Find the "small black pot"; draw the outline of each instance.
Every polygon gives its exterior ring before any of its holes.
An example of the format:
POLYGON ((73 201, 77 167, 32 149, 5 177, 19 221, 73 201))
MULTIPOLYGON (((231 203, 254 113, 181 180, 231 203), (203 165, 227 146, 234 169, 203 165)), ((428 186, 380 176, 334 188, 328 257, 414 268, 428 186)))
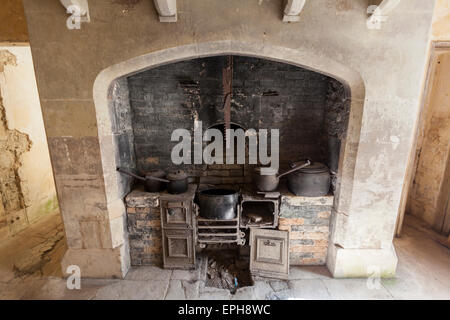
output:
POLYGON ((187 174, 183 171, 182 170, 178 170, 178 171, 171 172, 167 174, 167 178, 169 181, 167 189, 170 194, 180 194, 186 192, 188 189, 188 178, 187 174))

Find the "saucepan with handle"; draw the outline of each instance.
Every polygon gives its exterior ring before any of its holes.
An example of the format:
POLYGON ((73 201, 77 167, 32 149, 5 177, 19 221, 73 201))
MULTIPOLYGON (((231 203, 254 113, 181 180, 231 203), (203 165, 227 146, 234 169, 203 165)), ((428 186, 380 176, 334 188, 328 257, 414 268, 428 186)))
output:
POLYGON ((305 163, 288 171, 281 174, 278 174, 277 170, 273 170, 269 168, 266 169, 269 170, 269 174, 262 175, 262 167, 255 168, 254 177, 254 183, 258 191, 265 192, 270 192, 276 190, 279 184, 280 178, 310 165, 310 161, 308 159, 305 163))
POLYGON ((186 192, 188 188, 188 178, 184 171, 178 170, 170 173, 166 175, 163 170, 153 170, 149 172, 143 177, 117 167, 117 171, 128 175, 145 182, 145 188, 147 192, 158 192, 162 191, 167 187, 167 191, 172 194, 178 194, 186 192))

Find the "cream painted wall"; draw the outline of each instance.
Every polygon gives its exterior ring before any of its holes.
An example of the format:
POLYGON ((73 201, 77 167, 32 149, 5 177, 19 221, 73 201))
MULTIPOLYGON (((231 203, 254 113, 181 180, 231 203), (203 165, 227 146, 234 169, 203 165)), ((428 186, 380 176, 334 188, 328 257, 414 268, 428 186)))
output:
POLYGON ((433 20, 432 29, 432 39, 435 40, 446 41, 450 41, 450 0, 438 0, 436 6, 433 20))
POLYGON ((26 45, 18 46, 0 46, 0 50, 6 50, 16 57, 17 65, 6 65, 3 72, 0 72, 0 87, 9 130, 15 130, 28 135, 32 143, 31 150, 22 154, 22 165, 19 172, 26 208, 27 219, 30 224, 35 222, 42 216, 55 211, 57 207, 56 194, 52 171, 38 93, 30 47, 26 45))

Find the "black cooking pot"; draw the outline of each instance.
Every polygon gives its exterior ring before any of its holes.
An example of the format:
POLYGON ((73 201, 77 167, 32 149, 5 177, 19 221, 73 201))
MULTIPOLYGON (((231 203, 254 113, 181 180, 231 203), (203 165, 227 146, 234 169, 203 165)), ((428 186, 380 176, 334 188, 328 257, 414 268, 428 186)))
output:
POLYGON ((206 189, 208 190, 199 191, 198 196, 198 203, 200 212, 200 216, 206 219, 223 220, 228 220, 236 218, 238 198, 238 191, 227 189, 206 189))
POLYGON ((135 174, 119 168, 116 170, 122 173, 136 178, 140 180, 144 181, 145 189, 148 192, 158 192, 162 191, 166 189, 168 180, 164 179, 166 175, 164 171, 160 170, 152 170, 146 173, 144 177, 135 174))
POLYGON ((176 170, 178 171, 173 171, 168 173, 167 176, 168 181, 169 179, 169 183, 167 188, 169 193, 174 194, 178 194, 186 192, 188 189, 188 177, 187 175, 184 171, 180 170, 176 170))
POLYGON ((264 176, 262 173, 262 167, 257 167, 254 171, 253 180, 257 190, 263 192, 270 192, 276 190, 279 184, 279 181, 282 177, 292 173, 305 167, 310 164, 309 160, 303 164, 292 168, 288 171, 282 174, 277 174, 277 170, 269 168, 265 168, 268 172, 264 176))
MULTIPOLYGON (((293 173, 288 176, 288 187, 289 191, 298 196, 314 197, 323 196, 328 194, 330 190, 330 185, 331 179, 329 169, 325 164, 317 162, 313 162, 309 165, 293 173)), ((303 165, 306 162, 298 162, 291 165, 291 167, 295 167, 303 165)))
POLYGON ((169 193, 174 194, 178 194, 186 192, 188 189, 188 179, 187 175, 184 171, 180 170, 171 172, 167 175, 167 179, 162 179, 166 174, 162 171, 158 170, 154 170, 150 172, 143 177, 127 171, 117 167, 117 171, 129 175, 145 182, 145 188, 147 192, 158 192, 164 190, 167 184, 167 189, 169 193))

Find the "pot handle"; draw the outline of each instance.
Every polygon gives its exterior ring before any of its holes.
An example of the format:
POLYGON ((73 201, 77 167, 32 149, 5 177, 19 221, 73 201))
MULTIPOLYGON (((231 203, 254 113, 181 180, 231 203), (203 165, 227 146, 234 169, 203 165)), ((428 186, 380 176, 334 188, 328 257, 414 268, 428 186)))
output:
POLYGON ((296 167, 295 167, 292 169, 284 173, 277 176, 278 179, 282 177, 283 176, 287 175, 291 173, 301 169, 310 165, 312 163, 308 160, 306 160, 306 163, 300 166, 296 167))
POLYGON ((117 168, 117 171, 122 173, 144 181, 146 180, 145 178, 132 173, 124 170, 120 168, 117 168))
POLYGON ((164 179, 150 176, 146 176, 145 178, 132 173, 124 170, 120 168, 117 168, 117 171, 128 175, 136 178, 140 180, 145 181, 149 179, 150 180, 155 180, 168 183, 171 181, 164 179))
POLYGON ((297 165, 299 163, 304 161, 305 162, 309 161, 311 165, 314 161, 310 158, 305 158, 304 160, 300 160, 295 162, 291 162, 290 165, 291 168, 295 168, 297 165))
POLYGON ((150 180, 154 180, 164 182, 169 183, 172 181, 165 179, 159 178, 151 176, 146 176, 146 179, 143 180, 145 180, 149 179, 150 180))

